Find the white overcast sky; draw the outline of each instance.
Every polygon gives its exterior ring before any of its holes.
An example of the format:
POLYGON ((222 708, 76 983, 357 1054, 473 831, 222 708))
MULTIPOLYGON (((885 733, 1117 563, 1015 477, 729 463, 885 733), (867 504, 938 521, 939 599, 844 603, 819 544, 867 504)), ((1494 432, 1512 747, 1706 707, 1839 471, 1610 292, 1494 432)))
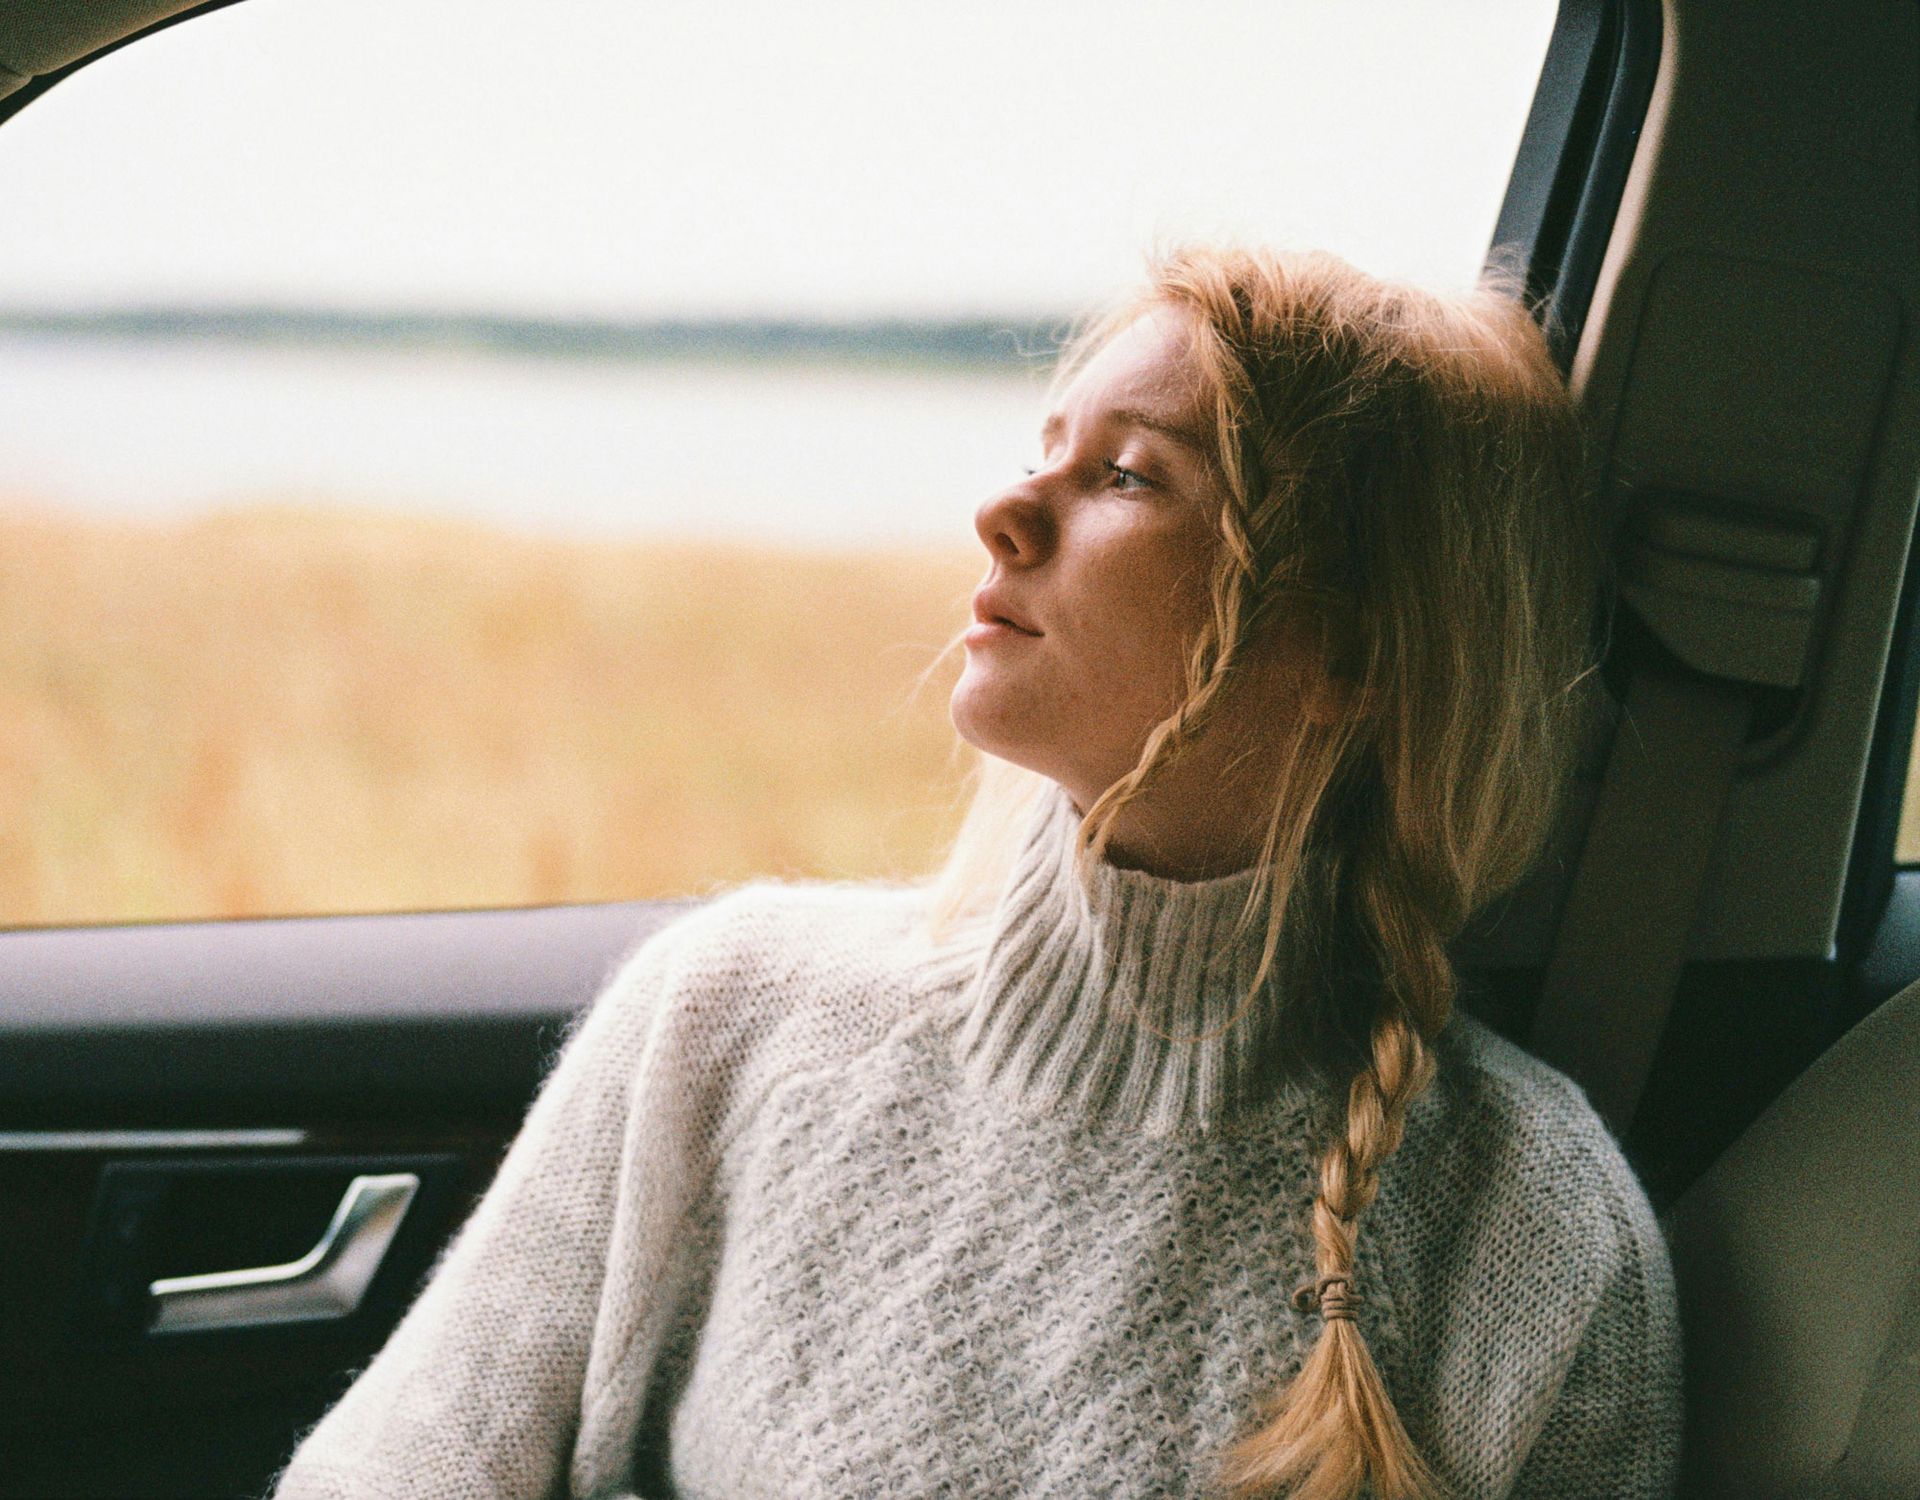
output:
POLYGON ((248 0, 126 48, 61 85, 0 129, 0 305, 263 299, 359 308, 447 307, 558 315, 983 313, 1074 310, 1135 278, 1151 243, 1198 233, 1327 246, 1376 271, 1447 283, 1470 278, 1486 245, 1551 27, 1553 0, 1068 0, 759 3, 682 0, 248 0))

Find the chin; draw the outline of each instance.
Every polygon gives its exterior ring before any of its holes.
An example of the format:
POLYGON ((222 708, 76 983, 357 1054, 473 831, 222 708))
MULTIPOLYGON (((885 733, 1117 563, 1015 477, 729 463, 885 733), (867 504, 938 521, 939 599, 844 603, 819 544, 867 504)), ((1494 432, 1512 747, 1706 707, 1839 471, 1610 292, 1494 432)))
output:
POLYGON ((954 686, 949 698, 949 720, 959 737, 979 749, 995 753, 988 744, 982 742, 981 734, 982 728, 977 691, 970 690, 970 668, 954 686))
POLYGON ((1035 763, 1036 746, 1032 742, 1031 726, 1024 723, 1016 705, 1008 702, 1005 695, 994 692, 989 684, 978 681, 971 667, 956 684, 949 699, 949 719, 959 737, 984 753, 1036 770, 1047 769, 1035 763))

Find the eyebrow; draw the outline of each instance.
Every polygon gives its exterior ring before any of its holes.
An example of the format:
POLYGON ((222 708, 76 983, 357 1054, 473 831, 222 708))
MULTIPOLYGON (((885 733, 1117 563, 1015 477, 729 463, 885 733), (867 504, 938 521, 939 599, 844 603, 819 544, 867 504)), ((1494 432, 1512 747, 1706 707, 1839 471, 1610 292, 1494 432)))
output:
MULTIPOLYGON (((1110 420, 1155 432, 1189 449, 1204 459, 1211 459, 1211 445, 1208 439, 1190 430, 1177 426, 1138 408, 1117 408, 1108 414, 1110 420)), ((1041 431, 1043 445, 1057 436, 1064 424, 1064 418, 1058 411, 1045 418, 1041 431)))

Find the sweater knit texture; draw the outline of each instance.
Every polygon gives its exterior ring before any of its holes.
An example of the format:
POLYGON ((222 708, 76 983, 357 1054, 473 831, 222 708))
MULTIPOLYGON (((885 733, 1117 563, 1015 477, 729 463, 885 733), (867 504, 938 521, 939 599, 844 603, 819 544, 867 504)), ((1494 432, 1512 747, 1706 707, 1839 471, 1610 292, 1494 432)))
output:
MULTIPOLYGON (((1315 1270, 1310 1218, 1329 1100, 1270 1054, 1277 992, 1241 1012, 1263 934, 1234 930, 1254 872, 1183 883, 1099 863, 1084 886, 1073 869, 1073 804, 1053 787, 1036 807, 998 907, 955 942, 936 948, 923 935, 924 891, 910 886, 752 884, 716 899, 647 938, 577 1025, 493 1183, 384 1348, 306 1439, 279 1480, 277 1500, 522 1497, 1187 1497, 1213 1493, 1218 1456, 1299 1368, 1321 1326, 1291 1295, 1315 1270)), ((1460 1500, 1666 1497, 1676 1481, 1680 1400, 1675 1297, 1665 1250, 1646 1199, 1608 1132, 1570 1081, 1460 1015, 1439 1037, 1437 1081, 1416 1103, 1358 1237, 1359 1323, 1409 1432, 1460 1500)))

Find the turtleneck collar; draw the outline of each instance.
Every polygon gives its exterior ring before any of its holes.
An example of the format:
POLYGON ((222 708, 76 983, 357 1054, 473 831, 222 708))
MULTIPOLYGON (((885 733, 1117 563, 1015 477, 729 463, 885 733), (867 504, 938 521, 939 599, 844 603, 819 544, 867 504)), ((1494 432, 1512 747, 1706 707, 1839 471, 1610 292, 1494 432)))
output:
POLYGON ((966 1070, 981 1084, 1012 1093, 1027 1111, 1066 1115, 1158 1135, 1208 1127, 1288 1087, 1275 1063, 1274 1028, 1280 1001, 1270 973, 1256 1002, 1245 1004, 1264 940, 1264 917, 1259 913, 1237 937, 1233 932, 1257 875, 1254 867, 1210 880, 1176 881, 1095 861, 1084 885, 1073 866, 1078 815, 1064 790, 1052 784, 1037 804, 998 906, 985 925, 985 948, 966 995, 957 1042, 966 1070))

